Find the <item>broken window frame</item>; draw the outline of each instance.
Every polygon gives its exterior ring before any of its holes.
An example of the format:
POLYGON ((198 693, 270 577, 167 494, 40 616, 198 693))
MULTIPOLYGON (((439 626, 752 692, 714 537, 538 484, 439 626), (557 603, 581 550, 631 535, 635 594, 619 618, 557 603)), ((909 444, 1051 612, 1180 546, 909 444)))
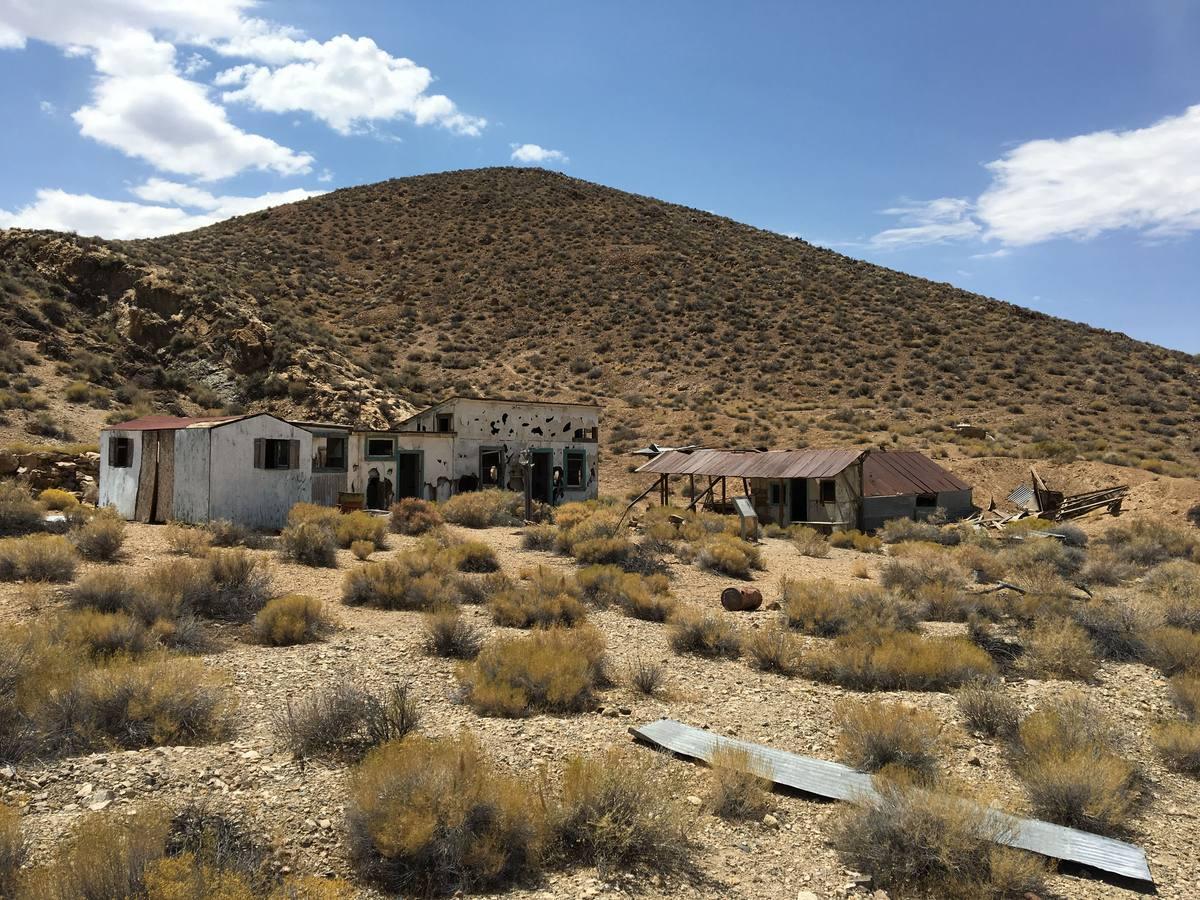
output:
POLYGON ((436 413, 434 420, 434 431, 437 433, 452 433, 454 430, 453 414, 449 413, 436 413))
POLYGON ((369 436, 365 438, 364 449, 364 455, 367 460, 390 460, 394 457, 396 449, 396 442, 394 437, 371 437, 369 436), (383 453, 372 452, 372 443, 387 443, 387 451, 383 453))
POLYGON ((564 451, 563 464, 564 487, 569 490, 581 490, 587 487, 587 456, 586 451, 577 449, 569 449, 564 451), (573 460, 577 460, 579 464, 579 477, 577 482, 573 482, 571 476, 571 464, 573 460))
POLYGON ((783 502, 783 486, 780 482, 774 481, 768 482, 768 505, 773 506, 780 506, 783 502))
POLYGON ((344 435, 315 435, 313 439, 313 473, 343 473, 348 471, 348 437, 344 435), (341 446, 340 463, 330 464, 329 448, 335 443, 341 446), (325 452, 323 456, 319 453, 323 448, 325 452), (317 443, 323 441, 323 447, 317 443))
POLYGON ((822 504, 837 504, 837 487, 836 480, 832 479, 818 479, 819 502, 822 504))
POLYGON ((503 451, 501 447, 484 446, 479 448, 479 485, 481 489, 494 488, 502 488, 505 479, 503 451), (485 457, 495 455, 496 480, 487 479, 488 466, 485 462, 485 457))
POLYGON ((255 467, 260 469, 277 471, 294 469, 299 468, 298 461, 299 441, 283 438, 256 438, 255 443, 255 467))
POLYGON ((924 493, 915 495, 914 505, 916 510, 926 510, 931 512, 938 507, 938 495, 935 493, 924 493))
POLYGON ((134 454, 132 438, 112 436, 109 440, 109 468, 132 468, 134 454))

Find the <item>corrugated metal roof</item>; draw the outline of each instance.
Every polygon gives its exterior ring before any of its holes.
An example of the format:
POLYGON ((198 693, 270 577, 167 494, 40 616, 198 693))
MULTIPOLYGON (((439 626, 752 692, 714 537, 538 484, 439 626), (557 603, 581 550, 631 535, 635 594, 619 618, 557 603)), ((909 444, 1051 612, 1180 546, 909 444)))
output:
POLYGON ((750 451, 702 449, 693 451, 667 451, 637 469, 639 473, 738 477, 745 478, 831 478, 845 470, 862 456, 863 451, 806 449, 801 450, 750 451))
POLYGON ((255 414, 243 415, 199 417, 182 417, 163 415, 149 415, 125 422, 107 425, 101 430, 137 431, 154 430, 172 430, 198 426, 210 426, 247 418, 255 414))
POLYGON ((918 451, 882 451, 869 453, 863 463, 864 497, 893 496, 915 494, 933 494, 945 491, 969 490, 970 486, 918 451))

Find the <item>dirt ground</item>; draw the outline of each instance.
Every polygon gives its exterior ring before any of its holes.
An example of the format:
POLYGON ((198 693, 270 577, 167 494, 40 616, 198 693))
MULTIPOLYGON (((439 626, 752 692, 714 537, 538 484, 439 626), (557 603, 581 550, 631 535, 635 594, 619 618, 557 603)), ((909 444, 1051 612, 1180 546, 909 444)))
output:
MULTIPOLYGON (((288 698, 343 678, 376 688, 398 680, 408 681, 423 713, 421 731, 436 736, 470 728, 492 756, 517 773, 556 767, 565 755, 630 745, 629 727, 664 717, 797 753, 834 759, 837 711, 856 693, 810 681, 757 672, 744 663, 677 656, 668 648, 666 626, 627 618, 614 610, 589 613, 606 635, 618 685, 603 692, 601 710, 574 716, 537 715, 515 720, 483 718, 456 700, 455 662, 426 656, 420 648, 421 614, 344 607, 339 602, 344 572, 363 564, 340 550, 337 569, 316 569, 285 563, 270 550, 254 551, 269 559, 277 593, 298 592, 325 599, 336 612, 341 628, 324 643, 270 649, 241 642, 234 627, 214 627, 219 646, 204 662, 227 673, 238 704, 232 737, 218 744, 95 754, 42 764, 0 768, 0 798, 26 806, 25 824, 42 859, 70 826, 93 805, 120 812, 148 799, 176 805, 197 801, 235 813, 255 833, 270 837, 278 858, 296 872, 349 875, 342 839, 346 766, 317 760, 302 766, 276 745, 269 723, 288 698), (651 700, 622 685, 624 673, 635 658, 661 661, 668 671, 668 697, 651 700)), ((774 815, 780 824, 728 823, 696 807, 694 827, 703 877, 693 882, 601 882, 593 869, 551 873, 536 887, 509 891, 509 897, 589 897, 636 893, 644 897, 746 897, 825 898, 870 893, 840 861, 826 840, 837 804, 776 795, 774 815)), ((1127 753, 1144 765, 1152 795, 1133 823, 1131 839, 1144 847, 1163 898, 1200 896, 1200 856, 1194 842, 1200 826, 1200 781, 1164 770, 1150 748, 1149 730, 1156 720, 1173 714, 1165 679, 1146 666, 1106 664, 1086 691, 1118 715, 1128 735, 1127 753)), ((1018 813, 1028 811, 1023 793, 996 743, 967 734, 953 699, 948 694, 904 692, 884 695, 934 712, 943 724, 945 770, 985 799, 1018 813)), ((768 539, 762 544, 767 568, 753 580, 768 603, 778 597, 780 579, 824 577, 849 582, 852 564, 865 561, 874 577, 884 557, 834 549, 828 559, 802 558, 787 541, 768 539)), ((744 630, 766 627, 776 612, 727 613, 717 599, 730 580, 675 562, 672 589, 681 602, 729 616, 744 630)), ((510 575, 535 564, 571 570, 570 559, 521 549, 518 529, 495 528, 482 531, 452 530, 490 543, 510 575)), ((134 573, 168 556, 162 526, 130 524, 121 569, 134 573)), ((708 793, 705 769, 638 748, 648 765, 661 765, 685 803, 708 793)), ((1134 892, 1091 877, 1055 875, 1050 886, 1058 896, 1125 898, 1134 892)), ((0 584, 0 622, 30 617, 30 602, 60 603, 15 584, 0 584)), ((1025 680, 1010 686, 1028 707, 1067 688, 1066 682, 1025 680)), ((499 631, 482 608, 467 607, 464 614, 490 636, 499 631)), ((415 540, 392 535, 387 557, 415 540)), ((933 625, 940 632, 960 626, 933 625)))

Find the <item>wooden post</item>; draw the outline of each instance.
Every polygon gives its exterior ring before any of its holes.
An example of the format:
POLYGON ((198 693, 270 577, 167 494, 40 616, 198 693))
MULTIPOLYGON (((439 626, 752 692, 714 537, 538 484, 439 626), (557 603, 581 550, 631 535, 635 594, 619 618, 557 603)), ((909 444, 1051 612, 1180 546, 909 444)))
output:
POLYGON ((695 477, 692 473, 689 477, 689 500, 694 500, 695 496, 695 477))
POLYGON ((727 477, 723 475, 721 476, 722 498, 722 515, 727 511, 727 477))

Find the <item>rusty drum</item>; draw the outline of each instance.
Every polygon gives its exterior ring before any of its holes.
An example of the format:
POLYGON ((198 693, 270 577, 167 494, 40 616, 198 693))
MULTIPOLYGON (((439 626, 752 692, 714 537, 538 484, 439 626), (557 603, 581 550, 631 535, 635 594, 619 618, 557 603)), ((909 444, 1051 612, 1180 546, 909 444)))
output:
POLYGON ((728 611, 752 611, 758 609, 762 603, 762 596, 759 590, 752 588, 743 588, 731 587, 724 590, 721 595, 722 606, 728 611))

